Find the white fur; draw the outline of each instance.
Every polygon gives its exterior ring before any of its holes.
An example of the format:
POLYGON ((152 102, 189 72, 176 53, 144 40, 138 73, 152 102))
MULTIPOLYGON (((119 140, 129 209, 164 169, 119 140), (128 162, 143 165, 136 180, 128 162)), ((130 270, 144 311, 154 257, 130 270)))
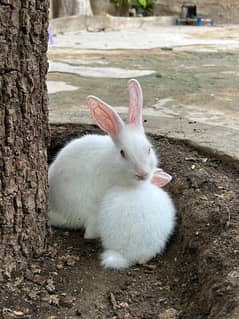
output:
POLYGON ((50 166, 49 171, 49 221, 51 225, 66 228, 76 228, 85 227, 86 231, 85 238, 94 238, 98 236, 95 225, 97 212, 102 198, 108 189, 115 185, 130 185, 142 183, 135 178, 135 172, 138 163, 142 162, 149 172, 150 179, 157 164, 157 159, 152 149, 150 156, 146 157, 142 145, 150 145, 143 131, 127 125, 116 143, 109 136, 91 135, 87 135, 81 138, 74 140, 68 144, 60 151, 55 160, 50 166), (120 154, 120 149, 123 147, 127 152, 128 160, 123 159, 120 154))
POLYGON ((93 117, 100 128, 110 136, 89 135, 74 140, 64 147, 59 153, 49 169, 49 208, 48 213, 50 225, 67 228, 85 228, 85 238, 94 238, 98 236, 96 224, 96 217, 101 201, 107 190, 116 185, 120 186, 135 185, 142 182, 136 179, 143 176, 146 179, 151 179, 157 164, 157 159, 154 151, 148 152, 151 147, 151 145, 144 133, 142 118, 142 111, 143 99, 142 90, 139 83, 135 80, 131 80, 128 85, 130 102, 129 107, 128 124, 126 125, 114 109, 99 99, 93 96, 88 96, 88 105, 93 117), (128 156, 122 157, 122 151, 128 156))
POLYGON ((105 250, 101 255, 101 265, 105 268, 120 269, 124 269, 130 266, 128 260, 119 253, 115 251, 111 250, 105 250), (117 268, 116 266, 117 264, 117 268))
MULTIPOLYGON (((142 105, 143 99, 141 87, 136 80, 130 80, 129 85, 130 104, 127 125, 112 108, 99 99, 92 96, 87 99, 93 117, 100 128, 109 134, 109 136, 89 135, 73 140, 60 151, 49 168, 49 207, 48 214, 50 224, 57 227, 70 228, 85 227, 85 238, 92 238, 101 237, 105 251, 102 255, 102 266, 119 269, 126 268, 136 262, 144 262, 161 252, 174 226, 174 207, 168 195, 156 186, 151 184, 152 177, 157 170, 157 158, 151 144, 145 135, 142 123, 142 105)), ((161 180, 159 176, 155 183, 160 185, 161 180)))
POLYGON ((98 216, 98 222, 99 232, 105 252, 101 255, 101 265, 107 268, 122 269, 136 263, 142 263, 146 262, 156 255, 162 252, 167 242, 169 237, 172 233, 175 225, 175 209, 170 197, 166 192, 147 181, 135 187, 114 187, 106 193, 102 201, 100 210, 98 216))

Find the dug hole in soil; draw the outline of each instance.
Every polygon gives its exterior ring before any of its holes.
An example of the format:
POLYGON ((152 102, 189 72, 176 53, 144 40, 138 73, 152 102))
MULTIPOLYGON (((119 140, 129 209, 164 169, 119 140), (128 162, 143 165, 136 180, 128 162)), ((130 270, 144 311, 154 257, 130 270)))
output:
MULTIPOLYGON (((100 243, 94 240, 88 241, 84 240, 82 231, 67 231, 53 229, 49 240, 50 248, 47 255, 32 261, 29 269, 23 278, 17 278, 3 286, 0 292, 0 304, 2 308, 2 318, 63 318, 84 318, 88 319, 105 318, 120 318, 199 319, 234 319, 239 318, 239 241, 238 227, 239 223, 239 170, 237 162, 213 156, 188 144, 163 137, 151 136, 151 139, 160 158, 162 168, 174 176, 167 189, 174 199, 177 209, 177 227, 163 255, 153 259, 145 265, 137 265, 125 271, 112 271, 102 269, 99 264, 99 255, 102 250, 100 243)), ((95 126, 54 125, 52 129, 52 141, 49 153, 50 160, 63 145, 72 138, 83 134, 99 132, 95 126)))

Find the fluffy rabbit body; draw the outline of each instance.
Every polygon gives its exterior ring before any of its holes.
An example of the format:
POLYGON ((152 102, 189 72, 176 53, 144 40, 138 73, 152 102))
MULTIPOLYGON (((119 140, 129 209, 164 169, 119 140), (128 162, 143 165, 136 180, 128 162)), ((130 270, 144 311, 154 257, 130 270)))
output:
POLYGON ((101 264, 107 268, 122 269, 136 263, 145 263, 157 254, 162 252, 166 244, 169 237, 173 231, 175 223, 175 208, 168 194, 160 188, 147 181, 134 187, 114 187, 104 196, 98 216, 98 224, 100 237, 105 250, 101 256, 101 264))
POLYGON ((49 168, 49 209, 48 213, 50 224, 57 227, 70 228, 85 227, 85 238, 101 238, 105 251, 102 255, 102 266, 119 269, 127 267, 137 262, 145 262, 162 251, 174 227, 175 210, 169 195, 160 188, 171 180, 171 176, 157 168, 158 161, 151 144, 145 134, 142 119, 142 109, 143 99, 141 87, 136 80, 130 80, 129 85, 129 95, 130 99, 128 121, 126 125, 115 110, 101 100, 93 96, 88 97, 88 103, 91 113, 97 124, 109 136, 89 135, 73 140, 61 150, 49 168))
POLYGON ((117 113, 108 105, 99 99, 92 96, 88 97, 88 104, 93 117, 100 128, 109 134, 108 136, 93 135, 89 135, 73 140, 62 149, 56 157, 49 169, 49 209, 48 214, 50 224, 57 227, 70 228, 85 227, 85 238, 94 238, 98 237, 98 231, 96 225, 96 218, 102 198, 108 190, 114 186, 123 186, 136 185, 152 178, 157 164, 157 159, 151 144, 145 135, 142 122, 142 104, 143 100, 141 87, 135 79, 129 82, 129 93, 130 101, 128 117, 128 124, 125 124, 117 113))
MULTIPOLYGON (((87 135, 87 136, 72 141, 62 149, 49 169, 49 218, 51 225, 66 228, 75 228, 86 227, 85 238, 94 238, 98 236, 96 229, 96 216, 102 198, 107 190, 115 185, 125 185, 136 184, 140 181, 135 177, 134 167, 130 165, 123 159, 119 148, 122 147, 123 142, 117 147, 108 136, 87 135)), ((129 129, 123 133, 123 139, 127 138, 127 145, 134 135, 133 129, 129 129)), ((138 144, 142 146, 142 142, 149 144, 143 133, 141 137, 138 133, 134 140, 134 146, 137 140, 138 144)), ((150 171, 156 166, 156 159, 153 154, 149 160, 148 166, 150 171)), ((127 149, 126 144, 124 149, 127 149)))
POLYGON ((106 136, 87 135, 81 138, 73 140, 62 149, 49 169, 49 220, 51 225, 58 227, 77 229, 83 227, 86 229, 85 238, 93 238, 97 237, 95 225, 95 217, 102 197, 108 188, 115 184, 111 175, 106 173, 115 163, 112 159, 115 149, 110 137, 106 136))

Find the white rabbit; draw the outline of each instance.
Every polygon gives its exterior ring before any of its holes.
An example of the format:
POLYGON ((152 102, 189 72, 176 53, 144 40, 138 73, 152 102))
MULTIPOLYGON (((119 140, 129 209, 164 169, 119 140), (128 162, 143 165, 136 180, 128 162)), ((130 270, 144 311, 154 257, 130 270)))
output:
POLYGON ((101 264, 106 268, 121 269, 126 268, 136 263, 144 263, 163 251, 170 235, 172 234, 175 223, 175 209, 172 201, 167 193, 149 181, 134 186, 126 187, 116 186, 108 191, 102 201, 100 210, 98 216, 98 224, 100 237, 105 250, 101 256, 101 264))
MULTIPOLYGON (((111 107, 99 99, 93 96, 88 96, 88 105, 92 115, 98 125, 101 129, 109 134, 108 136, 94 135, 89 135, 73 140, 60 151, 51 165, 49 169, 49 209, 48 214, 50 224, 57 227, 70 228, 85 228, 85 238, 95 238, 99 236, 96 222, 96 218, 102 199, 108 190, 115 186, 127 187, 139 185, 145 181, 151 179, 156 170, 157 162, 157 158, 151 144, 145 135, 142 120, 142 111, 143 97, 141 88, 139 84, 136 80, 130 80, 128 85, 130 100, 128 118, 128 124, 125 124, 116 111, 111 107)), ((165 173, 160 177, 164 184, 170 180, 170 176, 165 173)))

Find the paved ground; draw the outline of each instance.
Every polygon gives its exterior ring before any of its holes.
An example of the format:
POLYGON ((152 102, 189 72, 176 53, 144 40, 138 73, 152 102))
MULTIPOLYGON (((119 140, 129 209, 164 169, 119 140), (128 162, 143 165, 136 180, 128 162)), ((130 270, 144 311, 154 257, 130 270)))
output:
POLYGON ((239 61, 239 26, 215 27, 179 27, 174 26, 109 32, 89 32, 83 31, 55 35, 55 44, 50 46, 49 51, 50 64, 48 78, 48 85, 50 101, 50 123, 92 123, 84 100, 87 95, 92 94, 100 97, 116 107, 123 116, 127 111, 127 82, 129 78, 137 78, 142 85, 144 92, 144 116, 147 121, 146 126, 148 131, 178 138, 187 139, 193 142, 239 158, 239 61))

